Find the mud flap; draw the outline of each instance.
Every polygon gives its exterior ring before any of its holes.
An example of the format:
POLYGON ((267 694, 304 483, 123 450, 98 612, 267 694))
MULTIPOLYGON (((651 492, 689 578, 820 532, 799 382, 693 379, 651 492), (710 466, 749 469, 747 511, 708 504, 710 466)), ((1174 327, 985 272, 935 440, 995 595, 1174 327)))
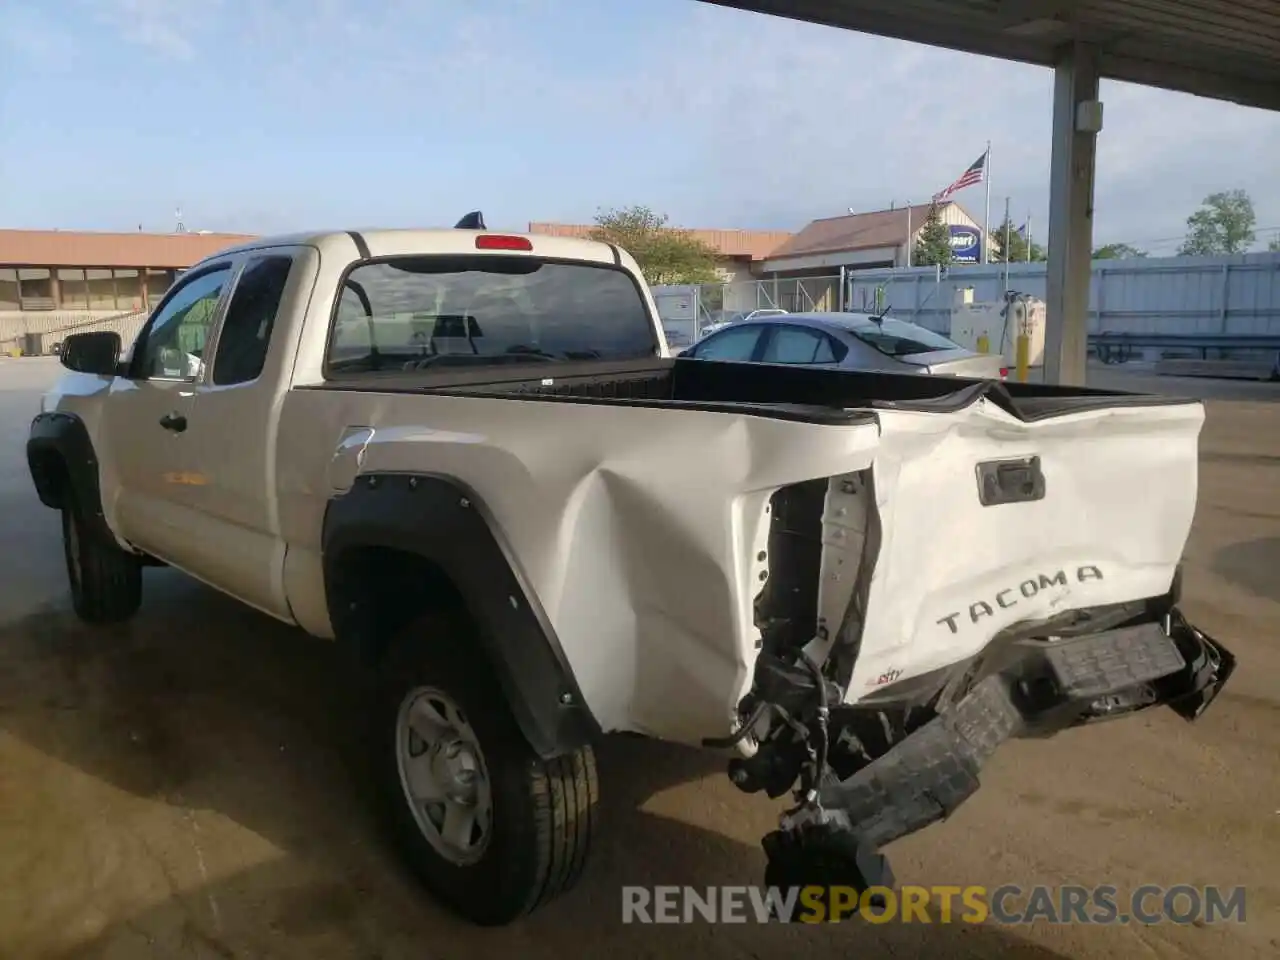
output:
MULTIPOLYGON (((837 888, 843 888, 847 895, 841 899, 845 905, 860 898, 864 892, 873 888, 894 888, 895 880, 887 858, 842 825, 832 822, 811 822, 795 830, 779 830, 765 836, 761 842, 769 861, 765 873, 765 887, 779 888, 785 898, 787 891, 817 886, 822 890, 815 900, 811 895, 805 899, 806 909, 821 903, 823 917, 833 917, 837 888)), ((872 906, 881 909, 885 906, 883 895, 874 895, 869 899, 872 906)), ((793 911, 791 919, 797 919, 800 911, 793 911)))
POLYGON ((1158 682, 1157 686, 1161 701, 1186 721, 1194 721, 1200 717, 1220 692, 1234 671, 1237 663, 1235 657, 1220 644, 1189 623, 1178 609, 1174 609, 1169 616, 1169 633, 1186 663, 1179 672, 1158 682))

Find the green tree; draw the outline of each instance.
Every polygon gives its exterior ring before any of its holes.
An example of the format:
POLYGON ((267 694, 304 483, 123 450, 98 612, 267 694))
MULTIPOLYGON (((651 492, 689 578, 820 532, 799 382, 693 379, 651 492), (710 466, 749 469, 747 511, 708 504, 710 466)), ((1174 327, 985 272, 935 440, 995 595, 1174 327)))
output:
POLYGON ((667 226, 668 216, 657 214, 646 206, 633 206, 620 209, 601 210, 596 216, 591 238, 617 245, 632 255, 640 266, 647 282, 654 285, 715 283, 720 279, 717 270, 718 252, 688 231, 667 226))
POLYGON ((1148 256, 1147 252, 1126 243, 1121 242, 1103 245, 1093 251, 1092 256, 1093 260, 1143 258, 1148 256))
POLYGON ((947 266, 952 263, 954 256, 948 225, 942 221, 937 204, 931 204, 924 223, 920 231, 913 251, 912 264, 918 266, 947 266))
POLYGON ((1200 209, 1187 218, 1188 233, 1179 251, 1183 256, 1231 255, 1245 252, 1255 240, 1256 217, 1251 199, 1243 189, 1212 193, 1205 198, 1200 209))
POLYGON ((1029 240, 1017 231, 1018 229, 1007 216, 1001 223, 992 230, 990 258, 992 262, 1022 262, 1028 260, 1028 245, 1030 245, 1030 261, 1042 261, 1048 258, 1044 248, 1033 240, 1029 240), (1008 238, 1008 251, 1005 250, 1006 234, 1008 238))

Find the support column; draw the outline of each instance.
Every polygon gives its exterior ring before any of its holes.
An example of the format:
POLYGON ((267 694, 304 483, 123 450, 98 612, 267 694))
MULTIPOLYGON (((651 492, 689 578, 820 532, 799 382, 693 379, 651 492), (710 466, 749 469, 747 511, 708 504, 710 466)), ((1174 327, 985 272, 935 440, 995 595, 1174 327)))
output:
POLYGON ((1046 303, 1045 382, 1083 386, 1086 374, 1096 137, 1101 115, 1092 115, 1088 106, 1097 101, 1099 80, 1097 47, 1076 42, 1064 49, 1055 69, 1046 303))

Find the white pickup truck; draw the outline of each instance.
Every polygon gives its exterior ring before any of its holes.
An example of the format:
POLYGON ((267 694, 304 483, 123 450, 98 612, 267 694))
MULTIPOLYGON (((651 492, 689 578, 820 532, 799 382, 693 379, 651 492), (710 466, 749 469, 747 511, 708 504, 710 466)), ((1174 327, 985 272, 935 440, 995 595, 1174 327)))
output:
POLYGON ((627 731, 725 752, 734 784, 796 801, 765 839, 770 884, 889 882, 882 846, 945 817, 977 788, 979 767, 1000 742, 1165 705, 1193 719, 1225 683, 1235 660, 1178 612, 1179 563, 1196 504, 1199 402, 1062 387, 671 358, 641 273, 628 253, 603 243, 490 232, 475 215, 454 230, 329 233, 264 239, 214 255, 190 269, 160 303, 129 351, 111 332, 68 336, 61 355, 67 371, 34 420, 26 450, 40 500, 61 512, 73 607, 87 622, 123 621, 139 608, 145 567, 167 564, 346 651, 377 678, 369 714, 389 816, 408 860, 439 899, 476 923, 505 924, 572 886, 584 868, 598 791, 592 743, 604 733, 627 731))

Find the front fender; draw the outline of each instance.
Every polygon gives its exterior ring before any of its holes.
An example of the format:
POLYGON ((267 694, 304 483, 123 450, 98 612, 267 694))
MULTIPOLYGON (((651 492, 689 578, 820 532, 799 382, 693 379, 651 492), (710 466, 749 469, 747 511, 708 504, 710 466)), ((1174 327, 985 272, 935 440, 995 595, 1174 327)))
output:
POLYGON ((349 601, 340 571, 343 553, 351 549, 382 547, 410 553, 430 561, 452 581, 478 629, 478 639, 506 697, 515 718, 534 750, 543 757, 553 757, 583 745, 601 733, 599 725, 588 709, 553 627, 486 507, 468 487, 451 477, 411 473, 375 473, 362 476, 346 491, 328 501, 323 528, 323 564, 330 617, 338 637, 366 650, 379 639, 362 636, 369 622, 349 601))
POLYGON ((99 481, 99 464, 87 426, 77 414, 63 412, 42 412, 32 420, 26 449, 29 470, 38 496, 42 504, 53 509, 64 509, 70 496, 83 513, 83 517, 93 533, 108 542, 116 541, 105 518, 99 481))

